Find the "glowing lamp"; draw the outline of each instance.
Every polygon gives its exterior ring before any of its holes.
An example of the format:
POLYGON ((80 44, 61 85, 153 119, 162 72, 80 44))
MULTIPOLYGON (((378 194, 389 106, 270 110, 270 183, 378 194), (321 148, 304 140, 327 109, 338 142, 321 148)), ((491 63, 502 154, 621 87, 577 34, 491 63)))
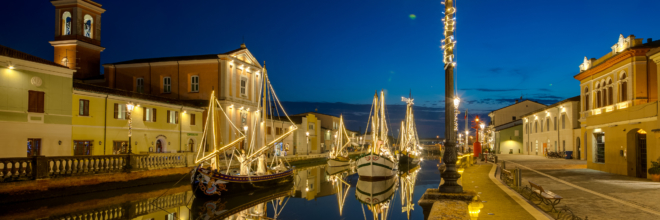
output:
POLYGON ((456 97, 455 99, 454 97, 453 103, 454 101, 454 105, 457 109, 460 103, 460 98, 456 97))
POLYGON ((130 102, 126 104, 126 107, 129 112, 132 112, 134 108, 135 107, 133 103, 130 102))
POLYGON ((306 132, 306 136, 308 137, 309 136, 309 132, 306 132))
POLYGON ((480 126, 481 129, 484 129, 485 125, 484 123, 481 123, 480 126))
POLYGON ((246 131, 248 130, 248 126, 245 126, 243 127, 245 132, 246 131))

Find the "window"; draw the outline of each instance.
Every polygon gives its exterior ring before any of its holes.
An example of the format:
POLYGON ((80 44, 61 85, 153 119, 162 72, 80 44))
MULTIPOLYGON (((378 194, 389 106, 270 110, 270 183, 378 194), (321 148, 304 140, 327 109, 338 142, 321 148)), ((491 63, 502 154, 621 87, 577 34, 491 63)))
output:
POLYGON ((241 117, 241 121, 244 125, 247 124, 247 111, 241 111, 240 115, 241 117))
POLYGON ((44 97, 45 93, 43 92, 30 90, 29 93, 28 108, 28 112, 43 113, 44 113, 44 97))
POLYGON ((193 139, 189 139, 188 144, 188 148, 190 152, 193 152, 194 150, 194 141, 193 139))
POLYGON ((601 99, 602 101, 601 96, 601 92, 600 85, 597 85, 596 88, 596 108, 600 108, 602 106, 601 99))
POLYGON ((314 130, 314 123, 309 123, 308 128, 308 130, 314 130))
POLYGON ((240 88, 240 92, 242 96, 247 96, 247 78, 243 77, 241 79, 240 88))
POLYGON ((65 57, 61 60, 61 65, 68 67, 68 59, 69 58, 65 57))
POLYGON ((605 146, 604 133, 598 133, 594 134, 596 135, 596 162, 600 163, 604 163, 605 161, 605 146))
POLYGON ((267 134, 270 135, 271 133, 271 127, 269 127, 271 126, 267 127, 267 134))
POLYGON ((550 131, 549 127, 550 128, 549 126, 550 124, 549 118, 546 118, 546 131, 550 131))
POLYGON ((614 104, 613 99, 613 95, 612 80, 610 79, 608 83, 608 105, 610 105, 614 104))
POLYGON ((519 136, 519 130, 515 130, 514 134, 515 136, 519 136))
POLYGON ((137 78, 136 81, 136 92, 140 93, 144 93, 144 78, 137 78))
POLYGON ((71 33, 71 14, 69 11, 65 11, 62 16, 62 35, 70 35, 71 33))
POLYGON ((535 122, 535 126, 534 131, 536 134, 538 131, 538 122, 535 122))
POLYGON ((589 95, 589 89, 587 88, 585 88, 585 93, 584 91, 585 96, 584 101, 584 109, 585 111, 589 110, 589 102, 590 104, 589 95))
POLYGON ((566 115, 564 115, 566 114, 562 115, 561 119, 562 121, 562 129, 565 129, 565 125, 566 115))
POLYGON ((121 104, 115 103, 114 106, 114 118, 117 119, 127 119, 127 113, 126 106, 125 104, 121 104))
POLYGON ((283 129, 281 128, 276 128, 275 131, 276 131, 276 135, 281 135, 283 132, 282 133, 283 129))
POLYGON ((541 126, 540 124, 541 130, 542 133, 544 130, 543 121, 540 121, 541 123, 540 122, 541 126))
POLYGON ((565 140, 562 140, 562 151, 565 152, 566 150, 566 149, 565 142, 566 144, 565 140))
POLYGON ((171 93, 171 77, 164 77, 163 80, 163 93, 171 93))
POLYGON ((515 121, 516 120, 516 116, 512 116, 512 121, 515 121))
POLYGON ((620 92, 621 96, 620 98, 621 102, 627 101, 627 80, 626 75, 627 74, 623 73, 621 79, 621 88, 620 92))
POLYGON ((80 99, 79 102, 79 116, 89 116, 89 100, 80 99))
POLYGON ((195 75, 193 76, 191 76, 191 81, 190 91, 193 92, 199 92, 199 76, 195 75))
POLYGON ((40 151, 41 147, 41 139, 28 138, 27 143, 27 155, 28 157, 37 156, 41 155, 40 151))
POLYGON ((143 121, 147 121, 154 122, 156 121, 156 110, 155 108, 151 108, 143 107, 143 121))
POLYGON ((87 141, 75 140, 74 141, 74 155, 91 155, 93 141, 85 140, 87 141))
POLYGON ((558 121, 557 123, 557 117, 554 117, 554 130, 557 130, 557 125, 558 121))
POLYGON ((93 38, 93 17, 88 14, 87 13, 84 17, 84 36, 89 38, 93 38))
POLYGON ((196 125, 196 121, 195 114, 190 114, 190 125, 196 125))
POLYGON ((126 154, 127 152, 127 141, 113 141, 113 154, 126 154))
POLYGON ((329 131, 328 130, 325 134, 325 140, 331 140, 331 138, 330 135, 331 137, 331 132, 329 131))
POLYGON ((173 111, 167 110, 167 115, 168 115, 167 119, 167 123, 176 124, 178 124, 178 118, 179 120, 178 114, 179 116, 178 111, 173 111))

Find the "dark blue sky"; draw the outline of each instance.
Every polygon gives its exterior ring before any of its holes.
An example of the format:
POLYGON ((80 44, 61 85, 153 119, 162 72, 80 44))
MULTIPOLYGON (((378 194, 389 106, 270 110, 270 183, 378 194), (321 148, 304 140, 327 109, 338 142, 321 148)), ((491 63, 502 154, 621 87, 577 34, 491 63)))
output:
MULTIPOLYGON (((220 53, 238 48, 244 35, 248 49, 261 61, 266 60, 271 78, 281 100, 296 102, 341 102, 349 104, 369 104, 375 90, 386 89, 389 104, 404 104, 399 100, 412 89, 417 105, 433 108, 442 105, 444 80, 440 45, 443 29, 441 22, 444 6, 438 1, 416 0, 374 1, 215 1, 97 0, 107 10, 102 19, 102 64, 140 58, 220 53)), ((658 10, 660 1, 646 0, 561 0, 549 1, 507 0, 492 1, 478 0, 457 0, 456 48, 458 92, 471 112, 483 114, 509 104, 521 96, 548 104, 578 95, 578 81, 573 79, 584 56, 599 57, 607 53, 621 34, 633 34, 640 38, 660 38, 658 10)), ((52 60, 53 51, 48 41, 53 40, 54 8, 48 1, 5 1, 0 18, 3 22, 0 44, 52 60)), ((442 135, 442 123, 424 136, 442 135)), ((442 114, 432 119, 443 121, 442 114)))

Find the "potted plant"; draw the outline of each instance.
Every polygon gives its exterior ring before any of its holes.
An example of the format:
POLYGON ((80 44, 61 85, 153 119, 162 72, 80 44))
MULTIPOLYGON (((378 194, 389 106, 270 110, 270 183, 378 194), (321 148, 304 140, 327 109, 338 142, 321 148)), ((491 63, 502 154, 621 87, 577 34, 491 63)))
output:
POLYGON ((660 156, 657 161, 651 161, 652 165, 651 168, 648 169, 648 173, 651 175, 652 179, 652 181, 660 182, 660 156))

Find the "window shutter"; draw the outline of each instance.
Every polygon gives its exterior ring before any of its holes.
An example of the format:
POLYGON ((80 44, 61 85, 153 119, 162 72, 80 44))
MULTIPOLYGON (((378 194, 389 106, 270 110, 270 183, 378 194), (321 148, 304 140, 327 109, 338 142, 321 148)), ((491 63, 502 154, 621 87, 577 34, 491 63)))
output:
POLYGON ((128 118, 128 111, 125 104, 122 105, 123 108, 124 118, 122 118, 127 120, 128 118))
POLYGON ((37 110, 37 95, 36 91, 27 91, 29 92, 28 103, 28 112, 36 112, 37 110))
POLYGON ((178 111, 175 111, 175 124, 176 124, 180 123, 178 122, 179 120, 179 115, 178 111))
POLYGON ((114 119, 118 119, 118 103, 114 103, 114 119))
POLYGON ((42 113, 46 112, 44 110, 45 101, 44 100, 45 96, 44 98, 45 93, 43 92, 38 92, 38 98, 39 96, 38 104, 39 104, 38 110, 37 112, 42 113))
POLYGON ((167 123, 170 123, 171 122, 170 117, 171 117, 170 114, 170 110, 167 110, 167 123))
POLYGON ((84 100, 84 112, 85 116, 89 116, 89 100, 84 100))
POLYGON ((191 114, 190 121, 191 119, 190 124, 191 125, 195 125, 195 114, 191 114))
POLYGON ((147 121, 147 108, 145 107, 143 107, 143 121, 147 121))
POLYGON ((152 117, 153 117, 152 121, 155 122, 156 122, 157 117, 156 116, 156 108, 153 108, 153 110, 152 117))

